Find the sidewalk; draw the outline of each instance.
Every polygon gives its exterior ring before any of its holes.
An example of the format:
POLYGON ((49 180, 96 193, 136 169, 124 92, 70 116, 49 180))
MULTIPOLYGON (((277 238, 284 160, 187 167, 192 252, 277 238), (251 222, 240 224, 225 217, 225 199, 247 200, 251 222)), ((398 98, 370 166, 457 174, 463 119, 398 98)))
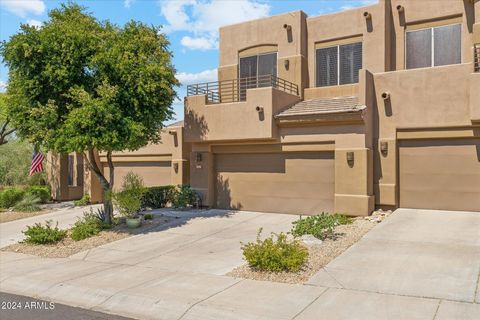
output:
POLYGON ((22 232, 28 226, 38 222, 43 223, 47 220, 53 220, 54 224, 57 220, 59 228, 66 229, 75 223, 78 217, 81 217, 85 211, 89 211, 90 207, 95 208, 100 207, 100 204, 91 206, 68 208, 63 208, 49 213, 27 218, 12 221, 4 223, 0 223, 0 248, 16 243, 24 239, 22 232))
POLYGON ((422 211, 401 209, 392 214, 385 222, 378 225, 360 241, 334 260, 311 279, 308 285, 296 285, 231 278, 223 274, 243 263, 238 241, 245 241, 258 226, 266 226, 277 231, 288 229, 294 216, 262 213, 240 212, 226 216, 218 215, 194 218, 181 222, 179 227, 124 239, 65 259, 48 259, 8 252, 0 252, 0 290, 15 294, 26 295, 78 307, 139 319, 242 319, 298 319, 309 319, 422 320, 478 319, 480 312, 480 290, 477 286, 480 268, 480 215, 474 213, 422 211))

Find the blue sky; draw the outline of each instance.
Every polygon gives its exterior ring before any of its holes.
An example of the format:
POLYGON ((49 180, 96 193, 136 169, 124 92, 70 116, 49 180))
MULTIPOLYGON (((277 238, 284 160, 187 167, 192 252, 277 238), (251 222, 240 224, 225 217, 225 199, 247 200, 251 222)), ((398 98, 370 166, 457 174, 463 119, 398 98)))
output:
MULTIPOLYGON (((174 55, 173 61, 177 71, 177 78, 184 84, 176 90, 181 99, 173 104, 177 119, 183 119, 183 98, 185 94, 185 86, 191 83, 203 82, 216 80, 216 70, 218 63, 218 28, 221 26, 273 15, 295 10, 303 10, 309 16, 314 16, 372 4, 378 0, 279 0, 275 1, 257 0, 174 0, 170 1, 162 0, 84 0, 82 1, 72 1, 87 7, 89 12, 101 20, 107 19, 117 24, 121 25, 130 20, 137 20, 150 24, 163 26, 171 44, 170 48, 174 55)), ((27 23, 38 26, 47 19, 47 12, 66 1, 48 0, 0 0, 0 40, 8 40, 10 36, 17 32, 21 23, 27 23)), ((0 90, 4 91, 8 81, 8 71, 2 63, 0 69, 0 90)))

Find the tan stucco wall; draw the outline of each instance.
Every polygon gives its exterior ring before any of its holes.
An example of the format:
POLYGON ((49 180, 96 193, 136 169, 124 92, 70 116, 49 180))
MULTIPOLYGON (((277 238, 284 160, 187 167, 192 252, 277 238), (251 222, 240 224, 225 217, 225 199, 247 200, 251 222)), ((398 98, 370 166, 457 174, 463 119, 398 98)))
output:
POLYGON ((289 13, 233 25, 220 28, 220 61, 218 71, 218 80, 229 80, 237 78, 239 56, 241 52, 248 50, 253 52, 255 47, 269 46, 268 47, 276 46, 278 51, 277 62, 277 73, 279 78, 298 84, 301 93, 306 81, 304 69, 306 69, 306 26, 305 22, 306 16, 302 11, 295 11, 289 13), (284 24, 291 25, 291 30, 290 38, 284 26, 284 24), (288 71, 285 67, 284 60, 289 60, 289 66, 288 71))
POLYGON ((190 142, 232 140, 271 139, 276 138, 276 128, 273 117, 276 114, 282 109, 298 101, 298 97, 270 87, 247 90, 247 96, 246 101, 232 103, 210 104, 205 104, 205 96, 201 95, 188 97, 185 106, 185 141, 190 142), (263 112, 257 112, 256 107, 258 106, 263 107, 263 112))

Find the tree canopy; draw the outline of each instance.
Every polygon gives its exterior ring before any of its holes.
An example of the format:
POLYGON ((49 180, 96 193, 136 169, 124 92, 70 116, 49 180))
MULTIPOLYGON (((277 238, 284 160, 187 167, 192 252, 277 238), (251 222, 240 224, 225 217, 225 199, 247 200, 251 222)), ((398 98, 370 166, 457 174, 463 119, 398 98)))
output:
POLYGON ((10 122, 10 120, 7 114, 7 95, 4 93, 0 93, 0 146, 5 144, 11 140, 11 139, 14 135, 15 129, 11 127, 10 122))
POLYGON ((106 191, 113 186, 113 164, 111 160, 111 151, 135 150, 151 142, 158 142, 163 122, 172 118, 173 112, 171 105, 176 95, 174 89, 178 82, 175 77, 175 70, 171 62, 172 54, 168 49, 169 43, 159 27, 146 25, 140 22, 131 21, 120 27, 107 21, 99 21, 82 7, 76 4, 69 3, 49 12, 49 19, 39 28, 23 24, 19 32, 0 44, 0 53, 9 70, 9 77, 7 114, 19 137, 46 150, 62 153, 79 152, 92 154, 93 150, 106 151, 110 169, 110 181, 107 181, 94 162, 90 164, 106 191))

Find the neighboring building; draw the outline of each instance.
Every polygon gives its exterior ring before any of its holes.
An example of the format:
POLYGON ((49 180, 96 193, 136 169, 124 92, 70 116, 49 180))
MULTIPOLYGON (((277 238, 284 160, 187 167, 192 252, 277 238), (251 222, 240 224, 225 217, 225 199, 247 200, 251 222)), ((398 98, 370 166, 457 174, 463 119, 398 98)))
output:
MULTIPOLYGON (((169 159, 189 160, 190 171, 183 167, 182 179, 173 179, 173 171, 161 170, 155 163, 162 160, 152 157, 141 163, 146 153, 157 154, 168 148, 169 136, 163 138, 165 145, 150 146, 154 151, 116 154, 119 176, 131 169, 138 170, 151 185, 179 183, 189 182, 203 197, 203 204, 212 207, 301 214, 317 214, 324 211, 366 216, 377 207, 395 208, 400 207, 480 211, 480 1, 470 0, 380 0, 379 4, 310 18, 299 11, 220 28, 220 63, 218 69, 218 82, 190 85, 185 103, 185 126, 180 130, 181 156, 173 156, 169 159)), ((65 194, 78 196, 73 188, 65 194)))
MULTIPOLYGON (((161 136, 161 144, 152 144, 133 152, 119 152, 113 153, 112 157, 114 164, 114 188, 119 188, 126 173, 130 171, 141 175, 146 186, 174 185, 185 184, 189 182, 189 167, 188 158, 190 153, 189 144, 184 142, 183 120, 170 125, 163 130, 161 136)), ((102 198, 102 189, 96 177, 89 170, 83 155, 74 153, 67 155, 59 155, 49 154, 47 158, 47 173, 52 184, 52 197, 59 201, 80 199, 84 194, 89 194, 93 202, 99 202, 102 198)), ((96 154, 96 160, 106 177, 109 177, 109 170, 105 154, 96 154)))

